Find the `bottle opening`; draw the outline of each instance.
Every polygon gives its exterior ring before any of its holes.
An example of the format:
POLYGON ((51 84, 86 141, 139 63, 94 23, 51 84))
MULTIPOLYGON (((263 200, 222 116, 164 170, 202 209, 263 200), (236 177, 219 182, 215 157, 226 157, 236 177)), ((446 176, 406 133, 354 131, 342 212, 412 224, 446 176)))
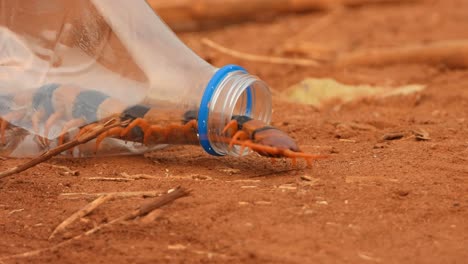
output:
POLYGON ((247 116, 257 120, 260 120, 268 124, 271 118, 271 94, 267 85, 255 76, 248 74, 243 68, 233 65, 228 65, 218 70, 209 83, 202 99, 198 118, 199 134, 200 142, 203 147, 209 154, 216 155, 227 155, 240 156, 248 153, 248 151, 244 151, 240 154, 240 146, 229 147, 230 138, 223 133, 224 127, 231 121, 233 116, 238 115, 247 116))

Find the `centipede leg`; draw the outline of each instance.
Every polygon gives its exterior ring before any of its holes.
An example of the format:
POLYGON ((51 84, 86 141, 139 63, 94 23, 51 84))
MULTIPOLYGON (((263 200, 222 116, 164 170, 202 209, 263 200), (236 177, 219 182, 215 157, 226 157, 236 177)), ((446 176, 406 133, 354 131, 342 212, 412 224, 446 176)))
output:
POLYGON ((81 119, 74 119, 69 121, 63 126, 58 142, 59 145, 62 145, 64 142, 65 135, 67 134, 69 130, 75 127, 80 127, 84 125, 85 125, 86 121, 85 120, 80 118, 81 119))
MULTIPOLYGON (((241 130, 240 130, 236 132, 232 138, 231 143, 230 141, 229 147, 232 147, 236 141, 241 140, 245 140, 249 139, 249 135, 245 132, 241 130)), ((246 142, 244 143, 249 143, 250 141, 246 142)))
POLYGON ((0 121, 0 140, 3 146, 4 145, 6 144, 5 132, 8 126, 9 122, 4 119, 0 119, 1 123, 0 121))
POLYGON ((108 137, 120 136, 121 133, 124 128, 120 127, 115 127, 101 134, 96 138, 95 149, 95 153, 97 153, 103 140, 108 137))
POLYGON ((224 128, 222 132, 224 134, 225 134, 229 131, 228 135, 232 135, 236 133, 238 130, 238 122, 235 120, 231 120, 224 128))
POLYGON ((186 123, 183 127, 184 134, 186 134, 186 135, 194 133, 195 130, 195 133, 198 129, 198 124, 197 120, 193 119, 186 123))
MULTIPOLYGON (((74 139, 76 139, 80 137, 93 129, 99 124, 95 123, 91 123, 79 129, 78 133, 75 135, 74 139)), ((79 145, 78 148, 78 155, 81 156, 83 152, 83 145, 79 145)), ((74 151, 74 148, 70 148, 69 151, 70 155, 72 155, 74 151)))
POLYGON ((5 133, 10 123, 14 123, 14 122, 19 120, 24 117, 24 112, 12 112, 3 116, 1 120, 0 129, 0 136, 1 142, 3 145, 6 144, 6 140, 5 133))
POLYGON ((239 153, 241 154, 243 153, 245 148, 249 146, 246 146, 250 143, 253 143, 249 140, 247 140, 243 142, 240 147, 239 153))
MULTIPOLYGON (((198 131, 198 124, 197 120, 194 119, 189 121, 184 125, 180 126, 176 126, 175 129, 177 129, 181 131, 183 136, 185 137, 189 137, 198 131)), ((171 130, 170 129, 169 134, 173 131, 171 130)))
POLYGON ((56 112, 49 116, 49 117, 46 122, 44 126, 44 137, 47 142, 48 140, 50 129, 57 121, 58 120, 63 116, 63 113, 61 112, 56 112))
POLYGON ((35 134, 38 135, 39 135, 39 124, 41 120, 42 120, 44 116, 44 112, 39 110, 39 111, 34 112, 31 118, 32 126, 32 128, 35 134))
POLYGON ((255 143, 250 140, 241 141, 237 141, 237 139, 233 138, 233 144, 236 144, 241 146, 241 154, 243 150, 243 149, 247 147, 256 152, 260 154, 260 155, 269 156, 271 157, 277 155, 281 152, 279 149, 267 146, 261 145, 255 143))
POLYGON ((131 130, 137 126, 139 126, 143 131, 147 130, 150 126, 148 122, 145 120, 141 118, 137 118, 134 120, 121 131, 120 136, 122 138, 126 137, 131 131, 131 130))

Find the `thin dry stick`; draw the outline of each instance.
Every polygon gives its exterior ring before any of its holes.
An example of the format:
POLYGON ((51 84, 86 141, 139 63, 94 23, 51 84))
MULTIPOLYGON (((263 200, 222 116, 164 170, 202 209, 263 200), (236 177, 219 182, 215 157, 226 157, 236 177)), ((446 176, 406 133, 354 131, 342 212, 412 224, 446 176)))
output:
POLYGON ((170 203, 178 199, 189 195, 191 192, 181 187, 178 187, 171 192, 170 192, 142 206, 141 208, 123 216, 119 217, 104 224, 99 225, 88 231, 64 241, 50 247, 13 255, 2 257, 1 256, 0 261, 10 259, 19 258, 23 258, 35 256, 45 252, 55 250, 63 246, 67 245, 84 237, 91 235, 104 228, 112 225, 119 222, 123 221, 130 220, 146 215, 152 211, 170 203))
POLYGON ((139 179, 161 179, 161 177, 153 176, 154 175, 142 174, 138 174, 130 175, 127 173, 123 172, 119 174, 125 178, 138 180, 139 179))
POLYGON ((160 196, 162 192, 158 191, 140 191, 138 192, 119 192, 97 193, 63 193, 59 195, 61 196, 69 199, 86 198, 90 198, 97 197, 105 195, 111 195, 115 198, 121 198, 142 197, 153 197, 160 196))
POLYGON ((401 63, 409 63, 442 64, 450 68, 468 68, 468 40, 453 40, 451 41, 441 41, 428 44, 413 45, 393 48, 372 50, 360 51, 342 55, 338 57, 334 64, 338 67, 363 66, 380 66, 401 63))
POLYGON ((56 168, 62 170, 58 173, 61 175, 66 176, 79 176, 79 171, 77 170, 73 170, 66 166, 63 166, 50 164, 51 167, 56 168))
POLYGON ((145 215, 156 209, 157 209, 178 199, 189 195, 191 190, 187 190, 179 186, 179 187, 176 188, 171 190, 167 193, 166 194, 147 203, 143 205, 138 209, 131 213, 123 217, 125 221, 126 220, 131 220, 145 215))
POLYGON ((97 181, 106 181, 123 182, 133 181, 136 180, 131 178, 127 178, 119 177, 120 178, 112 177, 90 177, 86 179, 88 180, 97 181))
POLYGON ((112 119, 107 122, 103 124, 97 124, 95 128, 75 139, 59 146, 53 149, 47 151, 41 155, 21 165, 12 168, 2 172, 0 172, 0 179, 22 172, 39 164, 50 159, 55 156, 65 151, 73 148, 81 144, 87 143, 89 141, 95 138, 102 133, 112 128, 119 126, 124 126, 129 122, 122 122, 116 119, 112 119))
POLYGON ((107 201, 113 198, 113 196, 108 194, 109 195, 104 195, 100 196, 96 199, 78 211, 73 214, 62 222, 62 223, 58 225, 49 237, 49 241, 50 240, 58 233, 63 231, 68 226, 77 220, 87 215, 88 215, 101 205, 105 203, 107 201))
POLYGON ((87 178, 88 180, 105 181, 109 181, 124 182, 137 180, 146 179, 161 179, 161 177, 152 176, 147 174, 140 174, 130 175, 124 172, 120 174, 123 177, 91 177, 87 178))
POLYGON ((301 66, 319 66, 321 63, 315 60, 309 59, 301 59, 278 57, 264 56, 253 54, 241 52, 227 48, 221 45, 214 42, 214 41, 204 38, 201 41, 203 44, 219 52, 226 54, 235 58, 243 59, 244 60, 258 62, 276 64, 281 64, 301 66))

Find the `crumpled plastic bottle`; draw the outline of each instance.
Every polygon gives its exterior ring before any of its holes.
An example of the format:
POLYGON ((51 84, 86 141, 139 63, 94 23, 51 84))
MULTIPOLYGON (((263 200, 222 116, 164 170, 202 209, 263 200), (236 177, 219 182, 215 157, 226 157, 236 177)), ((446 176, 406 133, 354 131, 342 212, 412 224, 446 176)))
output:
MULTIPOLYGON (((24 156, 35 155, 38 151, 33 147, 35 134, 55 140, 62 130, 64 124, 71 118, 67 112, 71 112, 76 103, 70 94, 54 99, 65 103, 69 109, 61 109, 64 113, 45 136, 44 127, 52 110, 45 117, 37 114, 34 107, 40 88, 48 85, 78 87, 74 89, 92 90, 113 97, 126 106, 141 104, 169 113, 180 115, 180 119, 189 112, 196 116, 198 125, 198 136, 200 143, 207 152, 213 155, 240 155, 237 148, 229 148, 221 132, 234 115, 244 115, 269 123, 271 114, 271 97, 268 85, 239 66, 233 65, 217 68, 204 61, 178 39, 144 0, 53 0, 43 1, 21 0, 2 0, 0 6, 0 119, 7 119, 13 128, 26 130, 31 134, 26 147, 15 146, 22 151, 11 150, 11 146, 16 133, 7 133, 10 148, 8 153, 13 156, 24 156), (16 119, 6 115, 18 110, 24 115, 16 119), (33 129, 33 118, 39 119, 38 127, 33 129)), ((111 146, 118 146, 119 153, 134 153, 148 150, 148 146, 115 141, 111 146)), ((48 97, 60 95, 49 88, 50 94, 42 95, 48 103, 50 109, 54 107, 48 97)), ((116 153, 117 149, 107 146, 108 153, 116 153)), ((100 106, 93 106, 97 112, 100 106)))

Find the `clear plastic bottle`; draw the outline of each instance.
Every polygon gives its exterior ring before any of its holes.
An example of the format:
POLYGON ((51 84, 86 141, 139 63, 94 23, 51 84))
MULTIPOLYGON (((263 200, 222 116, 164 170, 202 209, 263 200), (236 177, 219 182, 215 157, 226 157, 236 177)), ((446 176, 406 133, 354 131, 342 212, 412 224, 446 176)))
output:
MULTIPOLYGON (((271 114, 271 95, 267 85, 241 67, 233 65, 217 68, 203 60, 181 42, 144 0, 52 0, 44 1, 22 0, 1 0, 0 8, 0 96, 20 91, 29 92, 49 83, 67 84, 100 91, 113 96, 128 105, 145 103, 150 106, 163 103, 176 111, 181 112, 195 111, 198 116, 198 131, 200 143, 207 152, 213 155, 239 155, 236 148, 231 150, 222 139, 222 130, 234 115, 245 115, 269 123, 271 114)), ((58 134, 52 134, 48 138, 55 138, 58 134)), ((26 127, 30 132, 32 127, 26 127)))

